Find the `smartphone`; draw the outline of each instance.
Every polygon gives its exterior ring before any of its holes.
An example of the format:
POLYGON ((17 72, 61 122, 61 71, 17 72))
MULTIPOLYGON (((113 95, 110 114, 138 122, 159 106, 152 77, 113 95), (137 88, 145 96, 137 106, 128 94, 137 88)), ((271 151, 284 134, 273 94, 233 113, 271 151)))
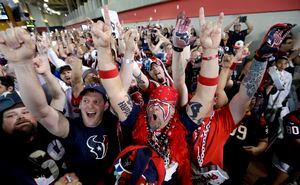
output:
POLYGON ((239 18, 239 22, 246 22, 247 18, 247 16, 240 16, 239 18))

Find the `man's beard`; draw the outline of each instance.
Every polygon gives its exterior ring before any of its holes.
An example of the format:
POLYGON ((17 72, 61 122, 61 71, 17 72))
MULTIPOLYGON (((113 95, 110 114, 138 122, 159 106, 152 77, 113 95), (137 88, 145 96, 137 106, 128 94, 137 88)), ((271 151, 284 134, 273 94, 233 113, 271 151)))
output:
POLYGON ((21 142, 26 142, 24 143, 30 142, 35 135, 36 135, 37 131, 37 127, 31 122, 30 122, 31 124, 25 126, 28 128, 24 129, 15 129, 13 133, 12 134, 12 138, 13 136, 14 140, 21 142))
POLYGON ((160 83, 164 83, 165 81, 165 79, 161 76, 157 76, 157 81, 160 83))

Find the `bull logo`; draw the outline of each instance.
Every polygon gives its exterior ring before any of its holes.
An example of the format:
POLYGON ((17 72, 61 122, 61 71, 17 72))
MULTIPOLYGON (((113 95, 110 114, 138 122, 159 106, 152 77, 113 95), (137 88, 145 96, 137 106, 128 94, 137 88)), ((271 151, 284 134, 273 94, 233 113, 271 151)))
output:
POLYGON ((98 137, 97 135, 93 135, 88 138, 86 143, 90 150, 90 152, 96 155, 96 159, 103 159, 106 155, 108 147, 107 135, 103 135, 103 140, 102 142, 97 140, 96 138, 98 137))

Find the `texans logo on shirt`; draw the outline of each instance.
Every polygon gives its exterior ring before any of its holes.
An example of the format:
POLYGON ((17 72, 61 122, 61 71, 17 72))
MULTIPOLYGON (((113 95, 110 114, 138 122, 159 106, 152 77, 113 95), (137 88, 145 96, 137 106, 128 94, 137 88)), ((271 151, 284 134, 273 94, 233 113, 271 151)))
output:
POLYGON ((107 135, 103 135, 103 139, 104 140, 100 141, 97 139, 98 135, 93 135, 88 138, 86 143, 89 148, 91 153, 95 154, 97 160, 98 159, 103 159, 106 155, 108 147, 108 144, 107 135))

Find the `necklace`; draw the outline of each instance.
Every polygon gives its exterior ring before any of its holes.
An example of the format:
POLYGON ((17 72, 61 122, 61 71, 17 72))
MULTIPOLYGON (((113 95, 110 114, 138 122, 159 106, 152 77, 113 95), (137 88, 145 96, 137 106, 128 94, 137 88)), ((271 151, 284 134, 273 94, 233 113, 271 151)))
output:
POLYGON ((168 123, 164 128, 159 131, 151 131, 149 127, 150 126, 147 126, 147 130, 149 134, 148 137, 148 143, 159 155, 161 157, 164 159, 165 166, 170 164, 170 156, 169 141, 168 134, 170 133, 169 129, 170 127, 168 123))
MULTIPOLYGON (((205 155, 205 151, 206 141, 210 127, 213 116, 214 116, 214 111, 210 117, 208 124, 206 125, 204 130, 203 133, 202 144, 201 151, 201 155, 200 152, 199 145, 198 148, 197 159, 199 167, 202 167, 204 160, 205 155)), ((197 132, 199 132, 200 132, 200 131, 205 124, 204 120, 203 119, 202 124, 199 128, 198 126, 197 132)), ((199 133, 198 137, 201 134, 199 133)))

